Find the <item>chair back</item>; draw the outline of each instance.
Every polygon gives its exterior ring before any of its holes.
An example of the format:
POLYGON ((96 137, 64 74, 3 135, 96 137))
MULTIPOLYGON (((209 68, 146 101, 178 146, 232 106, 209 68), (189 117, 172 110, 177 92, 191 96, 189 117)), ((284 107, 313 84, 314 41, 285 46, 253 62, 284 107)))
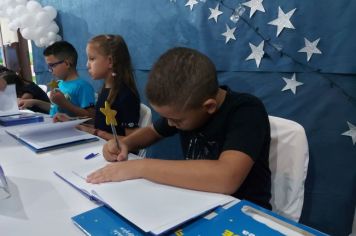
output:
POLYGON ((306 135, 303 127, 299 124, 293 121, 277 117, 269 116, 269 118, 271 129, 271 140, 269 158, 269 165, 271 170, 272 186, 272 197, 271 202, 273 211, 290 219, 298 221, 300 217, 303 205, 304 197, 304 185, 307 173, 309 158, 308 144, 306 135))
MULTIPOLYGON (((140 109, 140 115, 139 126, 140 128, 145 127, 151 124, 152 124, 152 113, 150 108, 146 105, 142 103, 141 102, 140 109)), ((143 157, 147 156, 146 155, 146 149, 141 149, 138 154, 138 156, 143 157)))

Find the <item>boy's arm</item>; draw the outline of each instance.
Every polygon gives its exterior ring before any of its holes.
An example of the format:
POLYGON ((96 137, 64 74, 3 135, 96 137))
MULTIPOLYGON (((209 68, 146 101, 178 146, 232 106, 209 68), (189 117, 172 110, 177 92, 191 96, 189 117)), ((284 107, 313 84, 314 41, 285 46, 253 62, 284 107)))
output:
POLYGON ((252 159, 247 154, 237 151, 229 150, 221 153, 219 160, 184 160, 180 161, 174 160, 169 160, 147 159, 131 161, 119 162, 111 164, 95 172, 88 176, 87 181, 93 183, 98 183, 112 181, 121 181, 129 179, 144 178, 156 182, 169 185, 190 189, 228 194, 234 193, 241 185, 250 171, 254 163, 252 159))

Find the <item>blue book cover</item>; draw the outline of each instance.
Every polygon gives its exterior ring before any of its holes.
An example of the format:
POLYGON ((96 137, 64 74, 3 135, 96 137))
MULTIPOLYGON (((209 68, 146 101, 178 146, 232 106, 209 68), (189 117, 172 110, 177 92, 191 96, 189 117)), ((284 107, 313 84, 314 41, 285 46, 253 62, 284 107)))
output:
POLYGON ((142 236, 147 234, 111 209, 105 206, 101 206, 88 211, 75 216, 71 218, 75 225, 81 229, 86 235, 93 236, 113 235, 142 236))
MULTIPOLYGON (((250 202, 244 200, 234 204, 227 204, 226 206, 217 208, 213 211, 206 215, 190 221, 169 232, 163 233, 163 235, 180 236, 203 236, 207 235, 238 236, 255 236, 259 235, 278 236, 286 235, 301 236, 323 236, 327 235, 316 230, 306 226, 280 216, 277 214, 256 205, 250 202)), ((108 207, 104 206, 96 208, 72 217, 73 222, 87 235, 93 236, 106 235, 120 235, 135 236, 148 235, 146 233, 128 221, 120 215, 108 207)))
POLYGON ((204 216, 183 225, 169 235, 176 236, 220 235, 225 236, 255 236, 259 235, 278 236, 286 235, 301 236, 325 236, 326 234, 288 219, 245 200, 243 200, 237 203, 227 204, 226 206, 217 208, 212 212, 204 216))
POLYGON ((25 113, 21 114, 8 116, 4 116, 0 117, 0 125, 5 126, 11 126, 25 124, 31 123, 42 122, 44 121, 44 117, 41 115, 28 113, 25 113))

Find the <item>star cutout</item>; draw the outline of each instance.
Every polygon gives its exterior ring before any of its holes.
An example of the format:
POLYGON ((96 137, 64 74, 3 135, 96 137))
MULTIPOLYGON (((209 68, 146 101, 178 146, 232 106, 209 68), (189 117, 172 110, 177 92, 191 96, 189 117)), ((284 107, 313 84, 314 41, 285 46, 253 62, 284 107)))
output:
POLYGON ((55 90, 53 89, 58 88, 58 84, 59 82, 55 80, 52 80, 51 82, 47 84, 50 88, 50 90, 55 90))
POLYGON ((109 104, 106 100, 105 103, 105 108, 100 108, 100 112, 101 112, 105 115, 106 119, 106 125, 115 125, 115 126, 117 125, 117 121, 116 121, 115 117, 117 113, 117 111, 111 109, 109 104))
POLYGON ((262 58, 264 54, 264 50, 263 49, 264 45, 264 41, 262 41, 257 47, 254 45, 250 43, 249 44, 250 47, 252 51, 250 55, 246 58, 246 60, 250 60, 254 59, 256 63, 258 69, 262 58))
POLYGON ((303 52, 307 53, 307 60, 308 62, 311 58, 313 54, 322 54, 322 53, 317 47, 317 45, 320 40, 320 38, 319 38, 312 42, 311 43, 308 39, 304 38, 305 43, 305 47, 299 50, 298 52, 303 52))
POLYGON ((226 23, 226 32, 225 32, 222 34, 225 38, 226 36, 225 44, 227 44, 228 43, 230 39, 235 40, 236 40, 235 35, 234 37, 234 33, 236 29, 236 27, 230 29, 228 25, 226 23))
POLYGON ((277 26, 277 31, 276 38, 281 33, 284 28, 285 28, 296 29, 290 21, 291 16, 293 15, 296 9, 297 8, 295 8, 287 13, 284 13, 282 9, 279 6, 278 11, 278 18, 268 23, 268 24, 277 26))
POLYGON ((342 133, 342 135, 349 136, 352 138, 353 145, 355 145, 356 141, 356 126, 355 126, 349 122, 347 120, 348 128, 349 126, 349 131, 345 131, 347 132, 342 133))
POLYGON ((191 11, 192 11, 193 8, 195 4, 198 4, 198 1, 196 0, 188 0, 186 4, 185 5, 185 6, 189 6, 191 11))
POLYGON ((241 4, 250 8, 250 18, 252 17, 257 10, 263 12, 265 12, 265 10, 262 4, 263 0, 251 0, 249 1, 241 4))
POLYGON ((283 77, 283 79, 286 83, 285 87, 280 91, 284 91, 289 89, 295 94, 296 94, 296 90, 297 86, 303 85, 303 83, 296 81, 296 75, 294 72, 292 76, 290 79, 283 77))
POLYGON ((218 16, 224 13, 220 11, 219 10, 219 4, 217 4, 215 8, 209 8, 209 9, 211 13, 208 19, 212 19, 213 18, 217 24, 218 16))

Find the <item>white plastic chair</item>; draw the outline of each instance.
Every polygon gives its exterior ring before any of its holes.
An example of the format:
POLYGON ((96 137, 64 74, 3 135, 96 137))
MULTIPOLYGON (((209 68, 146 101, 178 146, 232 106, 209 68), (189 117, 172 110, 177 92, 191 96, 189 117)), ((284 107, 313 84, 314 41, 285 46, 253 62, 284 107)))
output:
POLYGON ((47 85, 41 84, 37 85, 46 93, 47 93, 47 85))
POLYGON ((304 200, 304 185, 307 173, 309 158, 308 144, 306 135, 303 127, 299 124, 293 121, 277 117, 269 116, 269 118, 271 129, 271 139, 269 161, 269 165, 271 170, 272 186, 272 197, 271 202, 273 211, 290 219, 298 221, 300 217, 304 200))
MULTIPOLYGON (((140 106, 140 114, 139 127, 145 127, 151 124, 152 124, 152 114, 151 109, 147 106, 145 104, 141 103, 140 106)), ((146 155, 146 149, 141 149, 138 154, 138 156, 143 157, 147 156, 146 155)))

